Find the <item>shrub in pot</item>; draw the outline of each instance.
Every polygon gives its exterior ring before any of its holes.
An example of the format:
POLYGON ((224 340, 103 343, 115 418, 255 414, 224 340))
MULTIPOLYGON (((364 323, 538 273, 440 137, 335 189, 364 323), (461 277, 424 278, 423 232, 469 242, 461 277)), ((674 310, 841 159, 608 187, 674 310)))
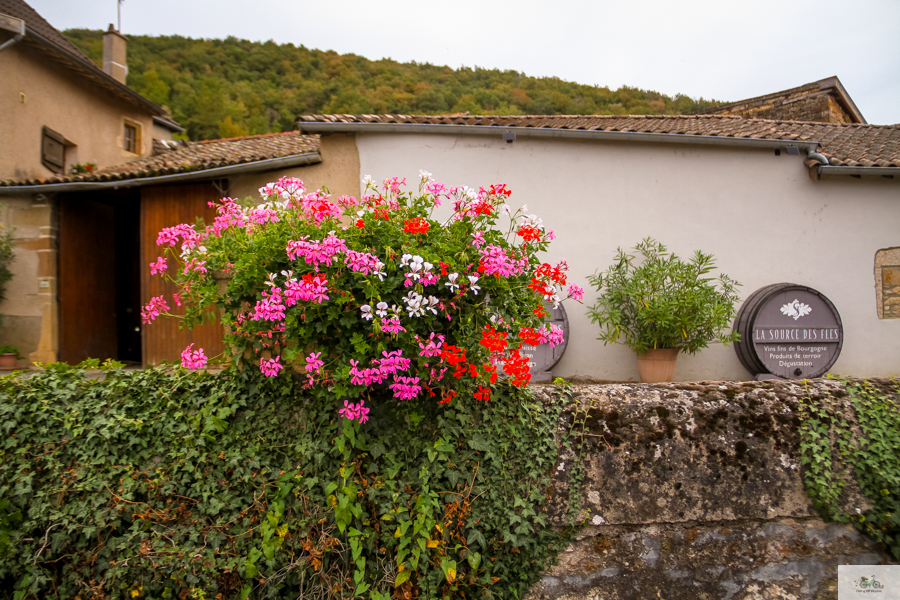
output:
POLYGON ((588 277, 600 295, 596 303, 588 309, 591 320, 600 326, 600 338, 605 344, 617 342, 626 344, 637 354, 642 382, 672 381, 676 356, 682 352, 695 353, 707 347, 712 342, 730 343, 738 340, 739 335, 730 328, 736 314, 735 303, 740 299, 735 290, 740 284, 723 273, 716 277, 709 276, 715 267, 714 257, 697 250, 688 262, 667 251, 663 244, 648 237, 634 247, 635 255, 629 254, 619 247, 614 263, 604 272, 588 277), (650 372, 664 362, 668 362, 662 373, 654 376, 650 372))
POLYGON ((7 344, 2 344, 0 347, 0 370, 10 370, 14 369, 16 365, 16 361, 19 357, 19 350, 17 347, 7 344))

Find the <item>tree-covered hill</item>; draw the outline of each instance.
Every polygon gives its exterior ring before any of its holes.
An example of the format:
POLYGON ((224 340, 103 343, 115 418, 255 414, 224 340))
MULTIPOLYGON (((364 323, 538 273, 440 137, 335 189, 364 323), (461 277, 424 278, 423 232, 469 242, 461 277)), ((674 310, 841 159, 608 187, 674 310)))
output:
MULTIPOLYGON (((312 113, 354 113, 442 114, 468 111, 472 114, 687 114, 715 104, 711 101, 680 95, 672 96, 625 86, 617 90, 569 82, 554 78, 535 78, 513 71, 464 67, 457 69, 429 64, 401 63, 388 59, 372 60, 352 54, 342 54, 271 42, 252 42, 231 37, 224 39, 195 39, 178 36, 132 36, 128 36, 128 85, 157 104, 168 106, 193 140, 293 130, 298 115, 312 113)), ((69 28, 63 33, 100 66, 102 59, 102 31, 69 28)))

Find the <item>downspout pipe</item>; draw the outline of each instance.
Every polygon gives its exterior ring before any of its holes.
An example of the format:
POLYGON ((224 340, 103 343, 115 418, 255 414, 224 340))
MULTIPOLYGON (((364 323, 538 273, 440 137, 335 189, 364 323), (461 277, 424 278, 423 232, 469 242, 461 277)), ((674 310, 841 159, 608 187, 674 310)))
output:
POLYGON ((24 33, 19 33, 9 40, 0 45, 0 52, 12 46, 20 41, 24 38, 24 33))
POLYGON ((822 165, 829 165, 829 161, 828 158, 821 154, 811 150, 807 153, 807 157, 818 162, 822 165))
POLYGON ((24 20, 0 13, 0 29, 6 30, 16 34, 15 36, 0 45, 0 52, 14 45, 23 39, 26 33, 26 26, 24 20))

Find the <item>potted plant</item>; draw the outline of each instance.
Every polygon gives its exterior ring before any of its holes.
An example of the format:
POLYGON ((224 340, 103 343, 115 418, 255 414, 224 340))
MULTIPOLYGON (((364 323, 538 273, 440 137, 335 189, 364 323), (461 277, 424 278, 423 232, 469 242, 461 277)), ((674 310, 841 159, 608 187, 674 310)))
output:
POLYGON ((637 256, 627 254, 619 247, 614 264, 604 272, 588 277, 591 283, 600 294, 596 304, 588 308, 590 319, 601 327, 600 341, 624 343, 636 353, 641 380, 646 383, 672 380, 677 356, 681 352, 695 353, 713 342, 730 343, 738 340, 739 335, 730 328, 736 313, 735 304, 739 298, 734 289, 741 284, 723 274, 716 278, 708 276, 715 266, 713 256, 697 251, 687 263, 668 251, 664 245, 648 237, 634 248, 637 256))
POLYGON ((0 370, 11 370, 15 369, 17 359, 19 358, 19 349, 16 347, 5 343, 0 346, 0 370))

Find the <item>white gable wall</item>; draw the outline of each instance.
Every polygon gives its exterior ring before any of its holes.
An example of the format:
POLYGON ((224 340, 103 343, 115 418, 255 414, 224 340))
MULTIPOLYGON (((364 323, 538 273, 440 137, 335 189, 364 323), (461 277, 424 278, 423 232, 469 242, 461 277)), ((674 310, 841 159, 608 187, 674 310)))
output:
MULTIPOLYGON (((811 181, 801 156, 775 155, 773 150, 655 143, 608 142, 519 137, 512 145, 497 137, 412 134, 356 134, 361 175, 370 174, 376 181, 393 176, 406 177, 411 187, 417 186, 419 168, 430 171, 437 181, 476 188, 501 181, 512 188, 511 207, 525 205, 558 234, 546 259, 568 259, 571 282, 586 288, 585 304, 592 304, 597 296, 585 277, 610 265, 617 247, 630 248, 644 237, 652 236, 686 259, 697 249, 714 255, 721 270, 742 283, 741 297, 767 284, 789 282, 810 286, 825 294, 838 307, 846 333, 842 355, 830 372, 858 376, 900 375, 900 320, 877 319, 873 260, 878 249, 900 245, 900 184, 884 179, 842 179, 811 181)), ((596 338, 599 329, 588 320, 585 307, 570 300, 566 304, 571 330, 567 353, 554 370, 554 376, 638 381, 634 354, 624 345, 603 346, 596 338)), ((680 355, 675 380, 749 379, 732 348, 718 344, 694 356, 680 355)))

